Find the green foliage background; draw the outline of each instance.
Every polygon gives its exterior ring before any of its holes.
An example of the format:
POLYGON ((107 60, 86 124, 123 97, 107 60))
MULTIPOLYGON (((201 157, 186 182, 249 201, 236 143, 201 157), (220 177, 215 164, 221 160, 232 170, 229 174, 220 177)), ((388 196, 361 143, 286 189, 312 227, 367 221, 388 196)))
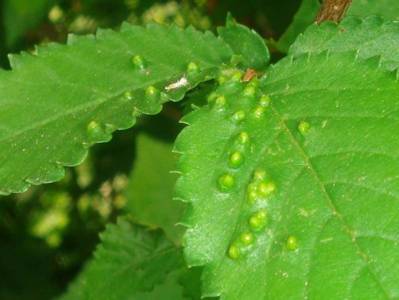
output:
MULTIPOLYGON (((132 279, 117 292, 132 294, 131 299, 200 299, 201 268, 186 269, 181 248, 183 227, 175 226, 188 206, 173 199, 173 187, 177 177, 172 171, 178 169, 176 156, 172 154, 173 142, 183 127, 177 120, 201 103, 204 95, 195 91, 188 94, 186 103, 167 103, 157 117, 141 117, 133 129, 115 132, 110 143, 94 145, 83 164, 67 170, 65 178, 60 182, 31 188, 25 193, 0 197, 0 299, 54 299, 63 295, 61 299, 100 299, 102 289, 111 289, 106 286, 99 288, 98 295, 86 292, 95 282, 104 282, 96 270, 106 268, 110 273, 119 271, 127 261, 138 268, 148 269, 141 272, 130 269, 118 274, 132 279), (101 258, 122 248, 131 255, 116 257, 106 265, 102 265, 101 258), (153 266, 144 264, 147 256, 157 258, 153 266), (106 229, 100 239, 104 242, 96 249, 100 241, 99 234, 106 229), (165 268, 158 275, 159 265, 165 268)), ((272 62, 289 53, 298 57, 306 47, 307 52, 317 54, 345 42, 348 50, 360 49, 360 43, 350 46, 344 36, 335 37, 335 29, 322 39, 317 34, 318 28, 313 27, 288 50, 293 41, 312 23, 320 5, 318 0, 249 1, 205 0, 160 1, 136 0, 1 0, 0 5, 0 64, 5 69, 10 69, 10 61, 17 65, 25 60, 7 59, 7 54, 23 51, 34 53, 36 43, 45 46, 53 42, 66 42, 69 33, 82 34, 95 33, 98 28, 118 29, 123 21, 140 25, 149 23, 174 24, 185 28, 191 25, 198 29, 216 31, 217 26, 224 25, 228 11, 238 21, 254 29, 264 38, 270 49, 272 62)), ((393 20, 399 19, 399 7, 396 1, 383 0, 377 6, 374 1, 354 0, 348 14, 362 17, 374 14, 393 20)), ((268 51, 263 52, 261 39, 252 41, 256 49, 231 49, 241 53, 249 51, 242 65, 262 69, 267 65, 268 51), (266 54, 263 56, 250 56, 253 52, 266 54)), ((231 45, 239 45, 228 27, 219 30, 219 34, 231 45)), ((397 67, 397 58, 382 63, 389 71, 397 67)), ((375 25, 367 27, 371 34, 380 35, 379 29, 375 25)), ((386 53, 391 53, 397 44, 389 44, 384 47, 386 53)), ((361 30, 348 21, 342 25, 355 30, 361 30)), ((213 88, 209 82, 201 85, 205 92, 213 88)), ((362 58, 368 58, 381 53, 361 53, 362 58)), ((230 21, 235 30, 247 30, 230 21)), ((113 299, 121 299, 116 292, 113 299)))

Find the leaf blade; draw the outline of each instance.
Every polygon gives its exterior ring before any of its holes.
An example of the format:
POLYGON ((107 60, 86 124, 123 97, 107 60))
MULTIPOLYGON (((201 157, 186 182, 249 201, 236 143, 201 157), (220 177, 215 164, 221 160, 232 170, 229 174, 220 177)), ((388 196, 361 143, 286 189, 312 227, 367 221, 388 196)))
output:
POLYGON ((239 24, 229 15, 226 22, 226 27, 218 27, 218 33, 223 40, 231 47, 235 54, 241 56, 242 61, 240 63, 245 68, 253 68, 262 71, 267 67, 270 59, 270 55, 267 47, 263 39, 254 31, 243 25, 239 24))
POLYGON ((380 288, 372 291, 376 297, 384 298, 396 296, 399 268, 388 267, 397 256, 396 214, 399 210, 395 200, 397 196, 396 178, 397 174, 397 140, 388 132, 399 126, 398 119, 386 110, 396 111, 397 104, 394 98, 399 92, 396 75, 381 68, 378 60, 361 61, 354 53, 324 53, 285 59, 269 70, 268 76, 257 93, 248 98, 247 86, 230 83, 219 88, 218 94, 226 97, 225 107, 210 106, 188 116, 185 121, 191 125, 184 130, 177 142, 177 149, 183 153, 180 164, 183 176, 178 180, 177 191, 179 197, 191 203, 193 207, 185 222, 189 225, 185 238, 185 252, 189 265, 204 265, 204 296, 220 295, 222 299, 277 299, 308 298, 351 299, 368 298, 369 290, 357 288, 369 283, 380 288), (241 152, 245 161, 237 168, 230 165, 234 152, 241 152), (259 118, 260 99, 266 94, 272 99, 259 118), (238 123, 234 116, 237 111, 244 111, 246 117, 238 123), (371 242, 365 236, 371 233, 383 241, 371 242), (259 214, 265 210, 268 222, 264 224, 259 214), (248 133, 243 146, 242 132, 248 133), (234 179, 226 181, 226 173, 234 179), (342 186, 341 180, 350 186, 342 186))
MULTIPOLYGON (((290 45, 294 44, 296 37, 301 37, 301 33, 303 33, 308 26, 314 27, 316 26, 311 24, 314 23, 317 13, 321 6, 318 0, 303 0, 301 5, 296 14, 292 23, 277 43, 278 48, 285 52, 289 49, 290 45)), ((350 18, 356 17, 361 19, 374 18, 377 16, 387 20, 396 20, 399 13, 399 7, 396 1, 389 0, 379 1, 378 4, 376 2, 367 0, 358 0, 352 2, 346 14, 350 18)), ((345 23, 347 18, 344 18, 341 22, 345 23)), ((321 26, 327 26, 322 24, 321 26)))
POLYGON ((168 237, 178 244, 182 234, 182 229, 176 225, 180 219, 183 209, 182 203, 177 201, 173 200, 173 189, 177 175, 170 172, 175 170, 176 157, 172 154, 172 145, 155 139, 147 135, 142 134, 137 137, 137 156, 135 166, 129 179, 129 183, 125 195, 128 200, 127 205, 127 209, 134 219, 141 224, 155 228, 159 227, 163 229, 168 237))
POLYGON ((398 27, 397 22, 385 21, 379 17, 373 16, 362 19, 355 17, 349 17, 345 19, 338 25, 331 23, 324 23, 320 25, 313 25, 308 28, 303 35, 299 36, 289 51, 289 55, 298 56, 308 53, 320 53, 324 51, 336 52, 357 51, 359 56, 364 59, 370 58, 374 56, 381 56, 381 62, 387 69, 392 70, 397 69, 399 58, 394 50, 398 45, 398 27))
POLYGON ((155 114, 160 111, 162 103, 168 100, 178 101, 184 96, 184 92, 196 86, 200 81, 211 79, 215 71, 222 63, 229 62, 231 54, 229 47, 209 33, 204 34, 192 29, 182 30, 175 27, 163 27, 154 25, 143 28, 124 24, 120 33, 107 30, 98 32, 97 37, 70 37, 67 47, 54 44, 36 49, 37 57, 27 54, 11 58, 11 63, 14 70, 10 72, 0 72, 0 91, 1 121, 0 142, 2 146, 0 153, 0 190, 2 194, 25 191, 31 184, 47 183, 60 179, 64 174, 63 166, 73 166, 79 164, 86 156, 88 146, 96 142, 108 141, 115 129, 126 129, 133 125, 136 116, 142 113, 155 114), (186 83, 173 89, 166 89, 169 85, 187 75, 186 83), (145 66, 141 67, 140 60, 144 60, 145 66))
POLYGON ((358 1, 353 1, 352 5, 349 7, 348 14, 353 16, 364 17, 371 15, 376 15, 381 16, 388 20, 397 20, 399 13, 399 6, 397 1, 387 0, 379 1, 378 4, 373 1, 367 0, 356 0, 358 1))
POLYGON ((180 251, 168 241, 158 232, 151 232, 140 227, 135 226, 126 218, 120 218, 117 224, 108 226, 101 236, 102 242, 95 252, 94 257, 86 266, 77 279, 70 287, 68 291, 61 299, 135 299, 139 297, 145 299, 151 299, 152 295, 157 298, 159 293, 170 293, 175 296, 180 294, 180 298, 183 299, 182 290, 177 281, 176 276, 184 266, 180 251))

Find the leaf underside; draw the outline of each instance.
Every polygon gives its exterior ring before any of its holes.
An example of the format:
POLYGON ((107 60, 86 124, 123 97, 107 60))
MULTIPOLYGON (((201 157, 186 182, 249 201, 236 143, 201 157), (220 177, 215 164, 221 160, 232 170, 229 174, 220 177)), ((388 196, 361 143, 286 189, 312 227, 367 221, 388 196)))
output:
POLYGON ((188 115, 184 120, 189 126, 183 130, 176 143, 176 150, 182 153, 179 165, 182 175, 177 182, 177 197, 190 203, 191 208, 184 221, 188 228, 184 238, 186 259, 190 265, 205 265, 203 279, 205 296, 220 296, 225 299, 391 299, 399 296, 399 243, 398 223, 399 205, 399 139, 394 136, 399 129, 398 108, 399 87, 395 72, 386 71, 378 59, 363 60, 354 52, 303 55, 296 58, 288 57, 269 69, 266 77, 248 84, 232 81, 221 85, 215 94, 225 96, 225 104, 216 101, 188 115))
POLYGON ((119 33, 109 30, 100 30, 96 36, 79 37, 71 36, 67 45, 50 44, 36 49, 34 54, 24 53, 10 58, 13 71, 0 71, 0 194, 25 191, 30 185, 52 182, 61 179, 64 174, 64 166, 73 166, 82 162, 91 144, 110 140, 113 130, 130 128, 140 113, 155 114, 161 110, 161 103, 170 100, 176 101, 182 99, 186 91, 194 87, 200 82, 212 78, 217 68, 224 63, 228 63, 232 53, 230 48, 209 32, 202 33, 190 28, 183 30, 176 27, 164 27, 152 25, 145 28, 125 24, 119 33))

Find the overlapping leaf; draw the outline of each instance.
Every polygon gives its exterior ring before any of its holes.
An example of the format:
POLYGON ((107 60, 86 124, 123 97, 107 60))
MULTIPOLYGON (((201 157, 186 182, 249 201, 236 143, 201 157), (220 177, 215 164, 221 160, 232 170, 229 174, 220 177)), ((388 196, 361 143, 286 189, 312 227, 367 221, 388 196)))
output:
MULTIPOLYGON (((294 18, 292 23, 280 39, 277 45, 282 51, 287 51, 289 47, 302 32, 315 21, 317 13, 320 8, 320 1, 316 0, 303 0, 301 5, 294 18)), ((380 1, 368 0, 353 0, 347 12, 347 16, 354 16, 363 18, 371 16, 378 16, 388 20, 397 20, 399 17, 399 3, 395 0, 384 0, 380 1)), ((363 36, 368 33, 358 31, 363 36)), ((325 28, 333 25, 321 25, 325 28)), ((312 25, 313 28, 318 25, 312 25)), ((345 47, 343 41, 342 46, 345 47)), ((347 21, 345 26, 348 26, 347 21)))
POLYGON ((128 200, 127 209, 137 222, 152 227, 159 227, 163 229, 169 238, 176 242, 180 241, 182 229, 175 224, 179 222, 184 207, 181 202, 173 200, 173 191, 177 175, 170 172, 176 169, 176 157, 172 152, 172 145, 157 140, 146 135, 139 135, 137 139, 137 159, 132 173, 130 177, 129 184, 126 192, 126 196, 128 200))
POLYGON ((114 130, 132 127, 136 116, 141 113, 154 114, 160 111, 162 103, 168 100, 180 100, 186 91, 204 80, 212 78, 217 67, 229 61, 232 53, 229 47, 210 33, 202 33, 190 28, 185 30, 172 27, 150 26, 146 28, 124 25, 119 33, 107 30, 98 32, 97 36, 79 38, 72 36, 66 46, 52 44, 39 48, 32 54, 25 53, 11 58, 12 72, 0 71, 0 194, 25 191, 30 184, 38 184, 55 181, 61 178, 64 172, 63 166, 72 166, 80 163, 86 155, 88 146, 96 142, 109 141, 114 130))
POLYGON ((126 299, 161 299, 160 295, 169 295, 183 300, 183 289, 178 282, 178 276, 184 267, 182 257, 179 249, 169 242, 158 232, 150 232, 141 227, 134 226, 126 219, 120 219, 116 225, 109 225, 102 236, 102 242, 94 254, 94 258, 86 267, 62 299, 84 300, 99 299, 115 300, 126 299))
POLYGON ((320 53, 324 51, 337 52, 356 51, 361 58, 369 58, 375 56, 381 56, 381 63, 387 68, 391 70, 395 69, 399 67, 399 54, 397 50, 399 46, 399 23, 391 21, 385 21, 379 17, 372 16, 364 19, 360 19, 355 17, 349 17, 342 21, 339 25, 331 23, 324 23, 320 25, 313 25, 308 28, 304 34, 299 36, 288 52, 290 55, 297 56, 309 53, 320 53))
POLYGON ((399 20, 399 2, 395 0, 381 0, 377 1, 371 0, 354 0, 349 8, 348 13, 350 15, 361 17, 365 17, 370 15, 374 15, 381 16, 387 19, 392 20, 399 20))
POLYGON ((248 28, 243 25, 239 24, 229 15, 226 22, 226 27, 218 27, 218 32, 221 37, 233 50, 236 54, 240 56, 241 66, 245 68, 253 68, 259 70, 264 70, 267 66, 269 62, 270 56, 269 52, 262 37, 258 35, 255 31, 248 28))
POLYGON ((324 53, 285 59, 269 70, 258 87, 256 81, 246 84, 232 80, 224 84, 210 98, 211 104, 187 116, 184 122, 191 124, 182 133, 176 144, 177 151, 183 153, 180 162, 182 176, 177 183, 177 196, 191 204, 192 208, 185 221, 188 227, 185 237, 185 253, 190 265, 205 265, 204 278, 204 296, 219 296, 223 299, 391 299, 399 296, 399 267, 395 262, 399 260, 398 212, 399 144, 396 135, 399 129, 398 108, 399 86, 395 72, 387 72, 378 59, 363 60, 355 53, 324 53))

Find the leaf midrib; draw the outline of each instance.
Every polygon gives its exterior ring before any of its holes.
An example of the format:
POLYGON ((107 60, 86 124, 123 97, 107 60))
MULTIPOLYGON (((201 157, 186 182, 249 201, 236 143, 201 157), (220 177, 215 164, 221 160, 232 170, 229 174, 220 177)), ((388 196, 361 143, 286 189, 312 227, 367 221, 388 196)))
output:
MULTIPOLYGON (((64 116, 68 116, 72 114, 77 113, 81 111, 85 111, 88 108, 97 107, 106 102, 122 97, 122 94, 115 95, 108 95, 100 96, 98 100, 90 101, 74 107, 62 113, 53 115, 51 117, 32 124, 28 126, 1 138, 0 139, 0 143, 7 140, 12 139, 25 133, 31 130, 34 130, 45 126, 53 122, 57 121, 64 116)), ((151 81, 147 82, 139 87, 128 90, 132 91, 136 91, 144 88, 145 86, 154 85, 167 81, 169 77, 167 79, 163 79, 151 81)), ((172 76, 176 76, 181 73, 176 74, 172 76)), ((132 101, 131 99, 127 101, 132 101)))
MULTIPOLYGON (((332 217, 336 217, 345 229, 344 231, 349 237, 353 244, 357 249, 356 253, 361 259, 365 264, 369 272, 373 277, 378 284, 385 295, 386 299, 391 299, 388 293, 385 289, 375 273, 371 270, 370 264, 360 246, 358 243, 355 235, 351 234, 353 231, 335 205, 331 195, 328 192, 325 186, 313 165, 310 160, 305 150, 296 139, 294 135, 291 131, 282 117, 281 113, 274 107, 273 103, 270 104, 271 111, 280 123, 282 130, 285 131, 292 144, 297 150, 303 160, 305 165, 319 186, 321 192, 324 196, 324 198, 327 202, 327 206, 332 210, 332 217)), ((309 290, 308 292, 309 285, 305 285, 304 295, 308 298, 309 290)))

